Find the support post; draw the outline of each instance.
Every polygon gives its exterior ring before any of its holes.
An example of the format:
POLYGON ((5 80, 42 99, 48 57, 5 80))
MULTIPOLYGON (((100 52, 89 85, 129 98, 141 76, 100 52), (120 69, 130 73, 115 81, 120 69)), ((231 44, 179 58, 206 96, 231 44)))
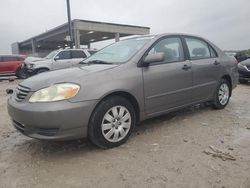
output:
POLYGON ((12 52, 12 54, 20 54, 20 50, 18 42, 11 44, 12 52))
POLYGON ((77 28, 74 33, 74 34, 75 48, 78 49, 79 49, 81 44, 80 43, 80 32, 77 28))
POLYGON ((119 42, 120 40, 120 33, 116 33, 115 36, 115 42, 119 42))
POLYGON ((87 46, 89 50, 91 47, 91 43, 87 43, 89 44, 87 46))
POLYGON ((35 39, 31 39, 32 53, 33 56, 37 55, 36 54, 36 43, 35 39))
POLYGON ((69 0, 65 0, 67 1, 67 8, 68 22, 69 29, 70 41, 70 48, 73 48, 73 41, 74 43, 73 38, 73 34, 72 27, 71 18, 70 5, 70 1, 69 0))

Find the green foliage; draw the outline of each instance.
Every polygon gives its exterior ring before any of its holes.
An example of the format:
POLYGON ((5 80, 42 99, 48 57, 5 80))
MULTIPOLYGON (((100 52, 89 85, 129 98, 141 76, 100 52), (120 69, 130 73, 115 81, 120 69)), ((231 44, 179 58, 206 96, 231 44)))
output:
POLYGON ((250 55, 250 49, 249 49, 244 52, 248 55, 250 55))

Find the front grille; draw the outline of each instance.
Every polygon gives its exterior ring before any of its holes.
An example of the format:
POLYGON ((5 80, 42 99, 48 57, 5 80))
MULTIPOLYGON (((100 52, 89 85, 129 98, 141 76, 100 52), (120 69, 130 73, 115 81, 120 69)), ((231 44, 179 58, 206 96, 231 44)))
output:
POLYGON ((57 128, 39 128, 37 133, 44 136, 53 136, 57 133, 59 129, 57 128))
POLYGON ((24 125, 14 120, 12 120, 14 127, 20 131, 20 132, 24 132, 24 127, 25 129, 24 125))
POLYGON ((15 120, 12 120, 12 123, 15 128, 22 133, 29 131, 31 131, 33 133, 38 134, 44 136, 53 136, 57 134, 59 130, 59 128, 33 128, 35 127, 27 129, 27 126, 25 131, 25 125, 24 125, 21 123, 15 120))
POLYGON ((19 84, 16 89, 15 92, 15 97, 16 101, 20 102, 24 100, 29 93, 30 92, 30 88, 23 86, 19 84))

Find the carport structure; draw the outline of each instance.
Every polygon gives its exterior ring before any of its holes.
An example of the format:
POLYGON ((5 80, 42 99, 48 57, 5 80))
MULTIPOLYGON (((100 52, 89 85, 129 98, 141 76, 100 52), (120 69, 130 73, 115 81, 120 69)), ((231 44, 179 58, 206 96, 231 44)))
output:
MULTIPOLYGON (((120 37, 124 37, 134 35, 144 35, 150 33, 150 28, 146 27, 130 25, 117 24, 111 23, 82 20, 76 19, 71 22, 72 26, 74 42, 75 48, 79 48, 83 45, 87 45, 89 49, 91 44, 92 43, 111 39, 115 39, 115 41, 119 41, 120 37)), ((31 54, 35 56, 40 56, 44 55, 53 50, 64 47, 68 45, 67 39, 69 35, 68 23, 59 26, 46 32, 28 39, 22 42, 17 42, 12 44, 12 54, 31 54)))

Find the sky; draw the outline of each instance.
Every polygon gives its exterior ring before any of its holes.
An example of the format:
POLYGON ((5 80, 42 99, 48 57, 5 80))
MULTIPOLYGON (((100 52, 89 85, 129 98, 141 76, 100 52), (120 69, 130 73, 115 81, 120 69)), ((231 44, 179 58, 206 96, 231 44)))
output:
MULTIPOLYGON (((145 26, 151 27, 151 34, 167 33, 172 32, 195 34, 208 39, 224 50, 237 50, 250 48, 250 0, 152 0, 70 0, 71 4, 71 13, 72 19, 80 19, 107 22, 145 26)), ((11 53, 11 43, 24 40, 44 32, 57 26, 67 22, 67 17, 66 0, 0 0, 0 54, 7 53, 11 53)))

